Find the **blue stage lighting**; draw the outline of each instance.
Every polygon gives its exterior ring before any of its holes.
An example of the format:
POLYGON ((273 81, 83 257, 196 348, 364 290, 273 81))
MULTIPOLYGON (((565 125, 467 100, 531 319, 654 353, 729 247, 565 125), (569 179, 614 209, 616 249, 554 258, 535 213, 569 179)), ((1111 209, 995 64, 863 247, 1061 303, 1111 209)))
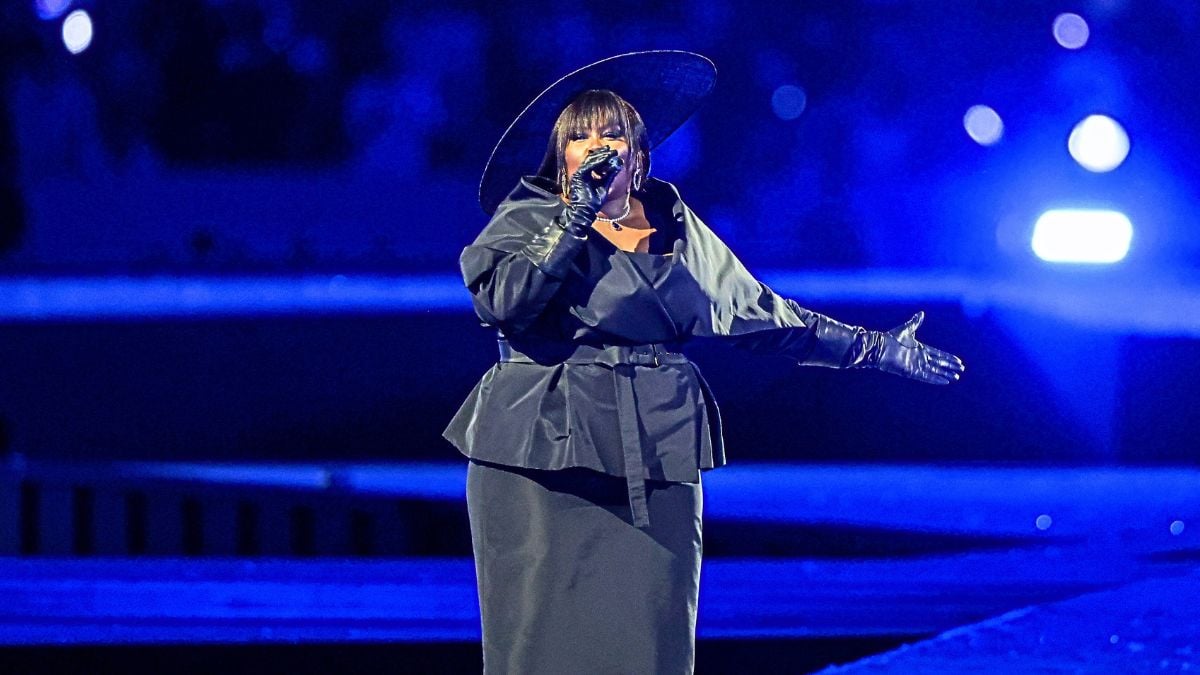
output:
POLYGON ((1044 212, 1036 222, 1032 239, 1032 249, 1040 259, 1050 262, 1083 263, 1114 263, 1123 259, 1128 252, 1133 232, 1132 224, 1126 215, 1118 211, 1104 210, 1058 209, 1044 212))
POLYGON ((52 20, 58 18, 70 7, 72 0, 35 0, 35 9, 40 19, 47 20, 52 20))
POLYGON ((966 131, 971 138, 981 145, 988 146, 998 142, 1003 135, 1004 127, 1003 121, 995 110, 985 105, 975 105, 968 109, 963 118, 963 124, 966 131))
POLYGON ((1086 45, 1090 35, 1089 27, 1085 20, 1077 14, 1071 13, 1064 13, 1055 18, 1052 28, 1053 34, 1059 45, 1067 49, 1079 49, 1086 45))
POLYGON ((78 54, 88 48, 93 38, 93 26, 89 14, 83 10, 75 10, 68 15, 62 25, 62 39, 67 49, 73 54, 78 54))
POLYGON ((1122 126, 1115 120, 1104 115, 1090 115, 1078 123, 1071 132, 1068 141, 1068 148, 1072 157, 1084 168, 1094 172, 1106 172, 1117 168, 1127 157, 1130 146, 1129 138, 1122 126))
POLYGON ((806 107, 807 97, 803 88, 793 85, 784 85, 777 88, 772 96, 772 106, 775 113, 781 120, 793 120, 800 116, 806 107))

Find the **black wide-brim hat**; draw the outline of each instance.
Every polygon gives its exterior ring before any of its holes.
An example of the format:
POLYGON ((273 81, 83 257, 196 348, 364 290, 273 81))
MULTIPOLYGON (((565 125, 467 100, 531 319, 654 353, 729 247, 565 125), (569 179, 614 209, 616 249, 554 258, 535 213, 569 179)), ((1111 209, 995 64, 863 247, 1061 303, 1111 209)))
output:
POLYGON ((553 172, 554 167, 545 165, 548 140, 554 125, 563 109, 580 94, 587 90, 604 89, 612 90, 630 103, 641 114, 647 130, 648 151, 658 145, 683 124, 694 112, 715 83, 716 67, 705 56, 685 51, 657 50, 622 54, 601 60, 574 71, 555 82, 538 95, 516 118, 501 137, 485 166, 479 189, 479 201, 484 211, 491 215, 524 174, 553 172))

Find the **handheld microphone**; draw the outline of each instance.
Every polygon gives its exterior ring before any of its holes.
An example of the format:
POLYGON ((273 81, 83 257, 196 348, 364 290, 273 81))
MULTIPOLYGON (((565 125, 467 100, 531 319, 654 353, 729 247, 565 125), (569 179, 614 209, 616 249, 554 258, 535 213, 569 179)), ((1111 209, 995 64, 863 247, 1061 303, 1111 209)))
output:
POLYGON ((601 147, 592 149, 588 153, 589 158, 598 153, 611 153, 611 155, 606 161, 592 168, 593 177, 598 180, 605 180, 610 174, 614 174, 620 171, 624 164, 616 151, 607 146, 601 147))

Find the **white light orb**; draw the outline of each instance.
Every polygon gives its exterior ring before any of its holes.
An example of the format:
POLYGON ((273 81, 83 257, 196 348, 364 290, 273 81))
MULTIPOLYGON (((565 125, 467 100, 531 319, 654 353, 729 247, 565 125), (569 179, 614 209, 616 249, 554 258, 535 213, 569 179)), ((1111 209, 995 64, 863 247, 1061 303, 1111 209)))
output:
POLYGON ((1080 15, 1072 13, 1063 13, 1056 17, 1052 26, 1052 32, 1058 44, 1064 48, 1074 50, 1079 49, 1086 45, 1090 35, 1090 30, 1087 23, 1080 15))
POLYGON ((1048 262, 1069 263, 1111 264, 1124 259, 1128 252, 1133 232, 1132 224, 1126 215, 1118 211, 1078 209, 1056 209, 1044 212, 1036 221, 1031 244, 1032 250, 1041 259, 1048 262))
POLYGON ((983 146, 990 146, 999 141, 1003 135, 1004 129, 1003 121, 994 109, 986 105, 974 105, 967 110, 963 118, 964 129, 973 140, 983 146))
POLYGON ((1098 114, 1089 116, 1075 125, 1068 138, 1068 149, 1072 157, 1087 170, 1099 173, 1110 171, 1118 167, 1127 157, 1130 147, 1129 137, 1121 125, 1110 117, 1098 114))
POLYGON ((62 23, 62 40, 67 49, 73 54, 79 54, 88 48, 93 38, 93 27, 91 18, 85 10, 76 10, 69 13, 62 23))

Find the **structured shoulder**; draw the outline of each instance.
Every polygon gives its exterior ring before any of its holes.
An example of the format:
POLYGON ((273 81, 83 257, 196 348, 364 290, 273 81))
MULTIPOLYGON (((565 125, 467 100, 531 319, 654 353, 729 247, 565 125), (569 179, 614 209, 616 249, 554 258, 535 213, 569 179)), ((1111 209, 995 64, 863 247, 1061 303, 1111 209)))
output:
POLYGON ((489 221, 471 246, 480 246, 502 250, 516 250, 542 231, 563 212, 564 206, 557 194, 550 191, 545 180, 538 177, 527 177, 522 179, 505 200, 499 205, 489 221))

